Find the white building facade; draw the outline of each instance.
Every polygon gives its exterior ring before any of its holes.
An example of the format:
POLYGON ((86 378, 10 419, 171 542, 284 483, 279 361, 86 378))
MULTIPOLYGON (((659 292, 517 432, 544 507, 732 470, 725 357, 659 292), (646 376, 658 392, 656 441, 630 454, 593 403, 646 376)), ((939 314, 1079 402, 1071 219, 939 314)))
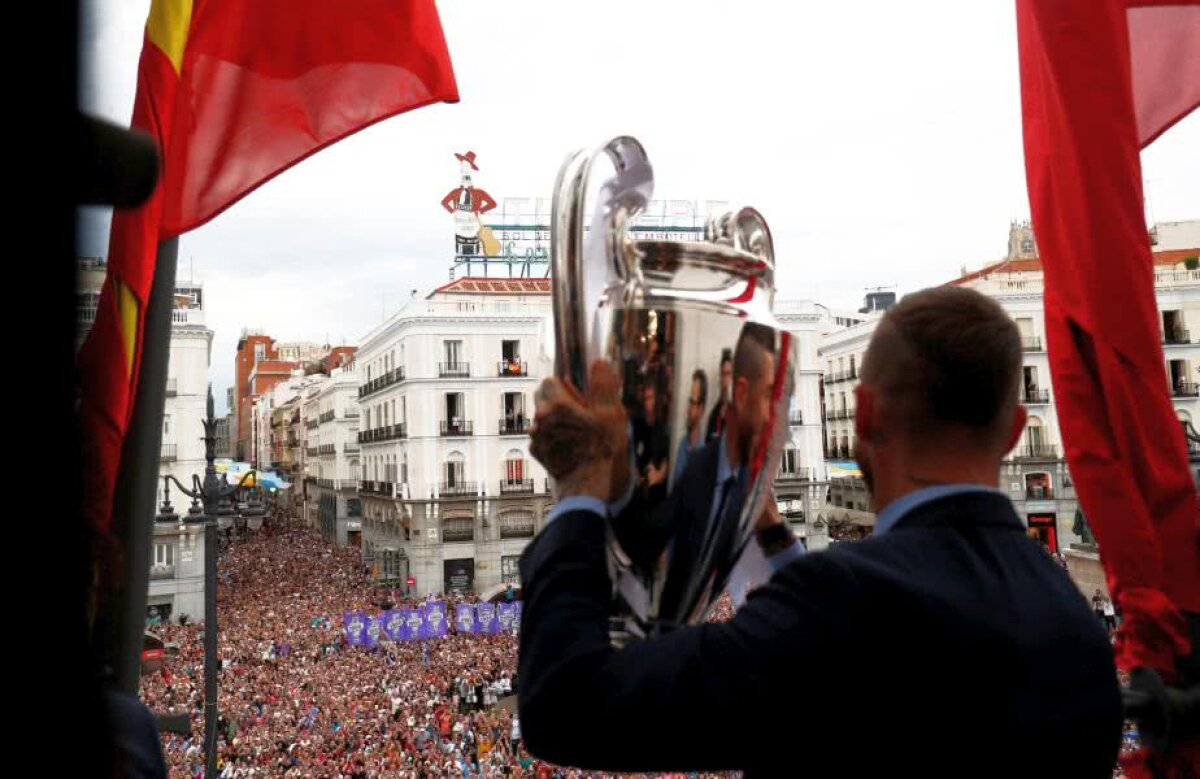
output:
POLYGON ((342 545, 362 547, 362 512, 358 489, 361 470, 360 411, 358 404, 359 381, 355 365, 351 364, 333 370, 327 380, 306 389, 302 409, 302 416, 305 422, 305 454, 306 460, 305 519, 325 537, 342 545))
POLYGON ((832 332, 842 330, 864 320, 865 315, 834 311, 813 301, 777 301, 774 308, 776 318, 795 338, 795 390, 789 415, 789 437, 782 454, 780 471, 775 480, 775 496, 781 512, 789 521, 797 535, 805 538, 808 549, 822 549, 827 543, 827 525, 826 506, 830 485, 829 472, 827 468, 823 418, 824 404, 824 373, 819 354, 822 339, 832 332))
POLYGON ((552 366, 545 351, 551 308, 549 279, 461 278, 407 306, 364 338, 357 354, 360 462, 364 560, 381 580, 400 582, 418 595, 459 590, 484 591, 518 581, 517 562, 523 549, 543 522, 551 501, 546 473, 529 455, 528 428, 533 416, 533 392, 552 366))
MULTIPOLYGON (((1042 270, 1028 222, 1011 225, 1008 258, 951 282, 977 290, 997 301, 1015 321, 1022 337, 1023 357, 1020 399, 1029 412, 1026 429, 1012 452, 1005 458, 999 481, 1029 529, 1051 549, 1070 555, 1095 557, 1088 543, 1085 518, 1078 514, 1078 501, 1065 461, 1046 348, 1042 270)), ((1154 289, 1159 309, 1167 388, 1182 429, 1195 433, 1200 407, 1200 273, 1189 258, 1200 252, 1200 248, 1184 246, 1160 251, 1155 246, 1154 289)), ((826 453, 833 459, 852 459, 854 446, 854 386, 877 319, 826 335, 818 352, 825 371, 826 453)), ((836 507, 862 511, 870 510, 870 499, 861 478, 832 479, 831 502, 836 507)), ((1170 240, 1194 234, 1196 221, 1172 224, 1159 233, 1170 240)), ((1200 481, 1200 444, 1188 442, 1193 472, 1200 481)))

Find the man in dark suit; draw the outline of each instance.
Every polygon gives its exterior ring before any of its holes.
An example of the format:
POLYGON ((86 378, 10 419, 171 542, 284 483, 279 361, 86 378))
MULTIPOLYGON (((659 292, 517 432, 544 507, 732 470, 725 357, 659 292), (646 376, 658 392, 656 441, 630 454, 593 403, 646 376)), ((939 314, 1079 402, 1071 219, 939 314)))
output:
POLYGON ((749 775, 799 775, 806 767, 831 776, 1111 776, 1121 735, 1121 709, 1110 643, 1073 583, 1024 532, 1022 522, 997 484, 1002 458, 1022 435, 1026 414, 1018 402, 1022 355, 1018 329, 996 303, 971 290, 947 286, 911 295, 889 310, 874 333, 856 392, 856 455, 878 511, 873 538, 799 557, 778 517, 764 513, 755 530, 775 573, 727 623, 696 625, 613 649, 608 636, 609 581, 605 561, 605 519, 618 447, 588 444, 585 459, 562 458, 539 443, 560 420, 573 420, 578 429, 619 438, 624 420, 611 370, 602 362, 594 366, 587 399, 551 379, 541 386, 533 450, 558 480, 561 500, 521 561, 524 603, 520 651, 520 718, 526 747, 542 759, 594 769, 631 771, 744 769, 749 775))
POLYGON ((747 464, 753 444, 763 432, 769 418, 775 371, 775 335, 772 329, 756 323, 746 323, 730 358, 730 392, 721 434, 689 453, 682 474, 665 500, 627 486, 622 497, 608 507, 617 539, 640 571, 650 572, 665 549, 669 558, 664 586, 656 612, 663 625, 687 620, 691 586, 719 592, 735 562, 738 529, 749 484, 747 464), (709 582, 695 581, 690 573, 701 570, 710 576, 709 582))

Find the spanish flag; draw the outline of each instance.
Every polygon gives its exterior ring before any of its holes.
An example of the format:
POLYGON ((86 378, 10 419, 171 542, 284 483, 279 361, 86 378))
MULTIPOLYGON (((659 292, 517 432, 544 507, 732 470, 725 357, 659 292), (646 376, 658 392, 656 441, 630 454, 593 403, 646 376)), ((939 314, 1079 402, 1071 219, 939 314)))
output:
MULTIPOLYGON (((1097 538, 1108 585, 1125 618, 1117 635, 1116 660, 1121 669, 1151 668, 1169 683, 1196 683, 1184 678, 1185 659, 1193 652, 1186 619, 1200 614, 1200 518, 1183 435, 1171 401, 1155 293, 1151 246, 1144 217, 1140 150, 1200 105, 1200 2, 1189 0, 1017 0, 1025 162, 1033 224, 1045 275, 1045 314, 1051 372, 1068 463, 1082 507, 1097 538)), ((1200 759, 1200 743, 1178 743, 1157 766, 1168 776, 1193 776, 1200 759)), ((1124 759, 1130 776, 1150 777, 1152 759, 1142 752, 1124 759)))
POLYGON ((80 421, 85 457, 85 510, 91 522, 100 529, 109 525, 114 484, 133 404, 139 366, 145 309, 153 282, 157 244, 205 223, 266 181, 315 152, 377 121, 436 102, 458 102, 457 88, 434 0, 152 0, 139 67, 132 125, 156 139, 163 162, 161 179, 153 196, 139 208, 114 212, 105 282, 96 319, 79 356, 80 421))

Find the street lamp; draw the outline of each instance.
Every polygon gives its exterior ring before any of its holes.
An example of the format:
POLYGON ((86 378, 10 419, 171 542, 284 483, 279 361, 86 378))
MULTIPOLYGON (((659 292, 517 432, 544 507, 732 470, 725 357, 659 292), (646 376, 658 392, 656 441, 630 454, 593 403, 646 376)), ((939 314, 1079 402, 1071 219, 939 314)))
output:
POLYGON ((207 417, 203 422, 207 463, 203 483, 197 475, 192 475, 192 488, 188 489, 174 476, 164 475, 164 503, 156 520, 172 521, 175 515, 169 501, 169 483, 173 480, 181 492, 193 500, 188 513, 188 521, 205 523, 205 583, 204 676, 205 680, 204 717, 205 726, 204 743, 206 765, 205 777, 216 777, 217 668, 217 528, 222 519, 228 521, 234 512, 230 499, 256 471, 249 470, 236 485, 230 485, 217 476, 215 465, 216 423, 213 398, 210 385, 207 400, 207 417))

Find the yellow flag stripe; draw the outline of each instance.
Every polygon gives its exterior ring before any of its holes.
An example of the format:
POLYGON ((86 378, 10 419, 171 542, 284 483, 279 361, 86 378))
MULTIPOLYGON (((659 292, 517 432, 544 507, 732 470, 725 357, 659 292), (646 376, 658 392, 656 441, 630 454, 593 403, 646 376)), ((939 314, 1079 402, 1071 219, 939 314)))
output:
POLYGON ((176 74, 180 74, 193 8, 193 0, 152 0, 147 26, 147 34, 150 41, 163 51, 173 65, 176 74))
POLYGON ((127 377, 132 378, 137 335, 139 307, 138 301, 129 287, 117 279, 112 279, 112 285, 116 296, 123 344, 125 351, 127 377))

